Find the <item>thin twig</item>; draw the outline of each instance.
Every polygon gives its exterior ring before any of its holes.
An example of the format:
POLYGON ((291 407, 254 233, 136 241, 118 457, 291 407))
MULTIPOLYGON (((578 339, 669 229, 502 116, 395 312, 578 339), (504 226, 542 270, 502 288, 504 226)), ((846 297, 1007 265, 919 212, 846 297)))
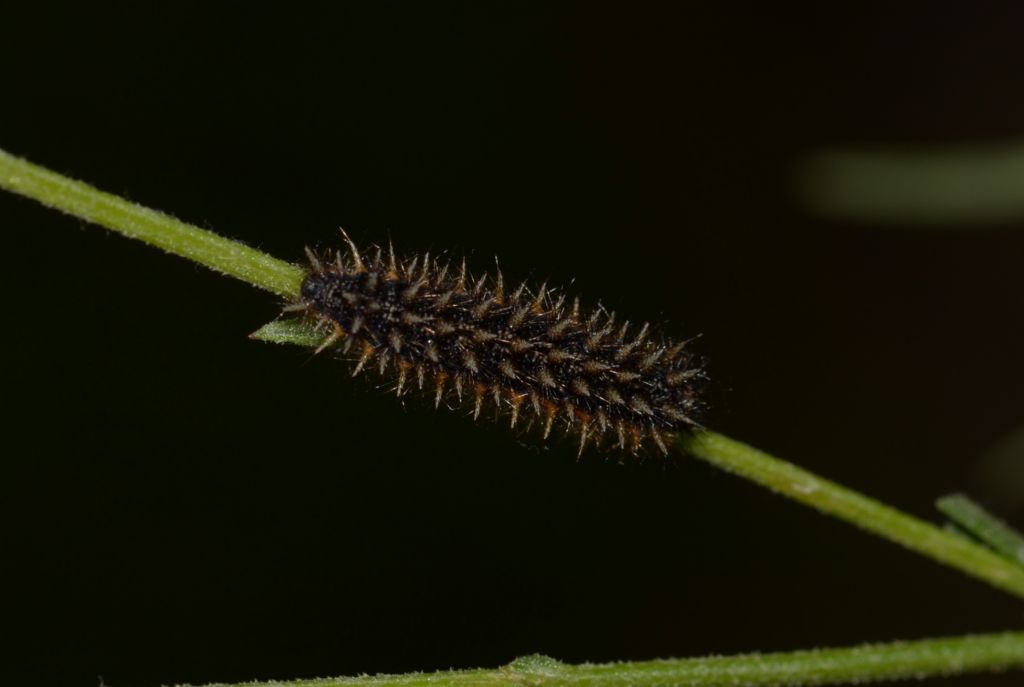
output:
MULTIPOLYGON (((574 666, 543 658, 525 658, 497 671, 472 671, 301 682, 310 685, 424 686, 428 684, 461 685, 529 685, 594 687, 729 686, 816 685, 938 675, 1024 666, 1024 632, 783 654, 574 666)), ((684 449, 710 463, 951 566, 1019 596, 1024 596, 1024 569, 964 537, 940 529, 753 448, 712 432, 700 432, 680 442, 684 449)), ((0 151, 0 187, 192 260, 276 294, 295 297, 304 272, 301 268, 151 209, 144 208, 0 151)), ((289 343, 308 343, 310 332, 299 324, 280 322, 259 330, 253 337, 289 343)))
POLYGON ((282 686, 295 687, 690 687, 795 687, 888 681, 905 678, 921 678, 1024 667, 1024 633, 1003 633, 795 652, 602 664, 569 665, 544 656, 524 657, 496 670, 473 670, 259 683, 264 687, 282 686))
POLYGON ((276 294, 295 297, 304 273, 299 266, 280 260, 243 244, 178 220, 164 213, 141 206, 61 175, 0 150, 0 187, 35 200, 45 205, 155 246, 276 294))
POLYGON ((680 444, 687 452, 716 466, 832 516, 843 520, 984 581, 1019 597, 1024 597, 1024 569, 972 540, 909 515, 750 446, 713 432, 699 432, 692 436, 682 438, 680 444))

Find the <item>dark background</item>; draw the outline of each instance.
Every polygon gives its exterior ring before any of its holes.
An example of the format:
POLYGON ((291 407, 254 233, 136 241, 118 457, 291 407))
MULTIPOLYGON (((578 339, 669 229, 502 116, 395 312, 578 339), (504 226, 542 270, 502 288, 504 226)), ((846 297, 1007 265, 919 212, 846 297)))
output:
MULTIPOLYGON (((401 251, 448 250, 487 271, 498 254, 509 278, 546 279, 680 336, 698 333, 715 381, 710 426, 927 518, 937 495, 964 488, 1019 526, 1024 485, 985 479, 983 456, 1024 423, 1024 221, 940 231, 817 219, 801 209, 792 190, 801 157, 823 146, 994 142, 1024 133, 1024 5, 935 3, 780 8, 719 3, 676 7, 574 4, 373 2, 291 5, 51 6, 29 17, 3 10, 0 147, 294 261, 305 245, 336 246, 341 224, 363 245, 392 239, 401 251)), ((4 193, 0 213, 5 241, 4 455, 0 471, 5 676, 12 683, 135 686, 494 666, 535 651, 573 662, 803 648, 1021 627, 1021 605, 1003 593, 686 458, 637 462, 550 445, 408 399, 404 407, 371 380, 350 380, 346 366, 294 349, 249 342, 246 335, 277 314, 279 303, 261 291, 4 193)), ((1014 685, 1020 676, 959 678, 949 685, 1014 685)))

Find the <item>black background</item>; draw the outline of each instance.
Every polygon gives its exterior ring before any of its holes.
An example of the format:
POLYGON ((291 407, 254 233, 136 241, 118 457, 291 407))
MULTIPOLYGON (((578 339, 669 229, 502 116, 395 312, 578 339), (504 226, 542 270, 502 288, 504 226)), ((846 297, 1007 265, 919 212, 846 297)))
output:
MULTIPOLYGON (((341 224, 363 245, 392 239, 402 252, 447 250, 486 271, 497 254, 508 277, 548 280, 681 336, 699 333, 715 380, 710 426, 933 520, 933 497, 965 488, 1020 526, 1024 512, 994 499, 999 487, 978 478, 979 458, 1024 421, 1024 222, 946 231, 829 221, 803 213, 791 189, 800 157, 824 145, 919 145, 1009 139, 1024 131, 1023 6, 950 3, 773 6, 377 3, 49 6, 30 16, 3 12, 0 147, 294 261, 305 245, 336 246, 341 224)), ((3 193, 5 326, 4 445, 1 469, 4 675, 12 684, 149 685, 493 666, 534 651, 573 662, 789 649, 1020 627, 1021 605, 1000 592, 689 459, 626 461, 549 445, 409 399, 402 405, 370 381, 350 380, 346 366, 294 349, 249 342, 245 335, 276 315, 280 303, 262 291, 3 193)), ((959 678, 949 685, 1010 685, 1020 676, 959 678)))

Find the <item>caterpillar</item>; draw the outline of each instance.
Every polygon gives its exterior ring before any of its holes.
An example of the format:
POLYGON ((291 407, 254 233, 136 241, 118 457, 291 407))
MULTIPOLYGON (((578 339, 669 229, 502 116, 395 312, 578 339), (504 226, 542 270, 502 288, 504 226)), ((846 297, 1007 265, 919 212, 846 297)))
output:
POLYGON ((309 264, 296 301, 286 306, 284 311, 312 317, 327 336, 316 352, 332 349, 354 356, 354 376, 374 365, 382 374, 394 374, 397 395, 432 382, 435 407, 447 398, 470 402, 474 420, 492 399, 500 414, 507 414, 513 429, 525 415, 530 426, 536 423, 546 441, 556 421, 578 437, 580 455, 589 442, 636 454, 648 439, 665 455, 672 435, 700 426, 705 369, 702 359, 688 350, 688 341, 675 342, 655 335, 647 323, 631 334, 629 321, 617 325, 615 314, 600 307, 584 312, 577 297, 570 302, 564 293, 543 285, 532 291, 524 283, 507 292, 500 269, 493 277, 470 278, 464 258, 459 269, 426 255, 397 260, 393 248, 372 247, 365 259, 349 236, 341 230, 348 250, 319 255, 306 247, 309 264))

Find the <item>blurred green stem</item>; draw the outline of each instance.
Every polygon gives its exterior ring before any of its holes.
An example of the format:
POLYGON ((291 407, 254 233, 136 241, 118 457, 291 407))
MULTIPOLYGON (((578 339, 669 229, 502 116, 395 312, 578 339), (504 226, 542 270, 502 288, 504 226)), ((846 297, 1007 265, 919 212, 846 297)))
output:
MULTIPOLYGON (((545 683, 591 685, 727 685, 806 685, 912 675, 935 674, 1021 665, 1024 660, 1024 636, 1013 634, 759 657, 573 667, 551 662, 555 676, 542 678, 545 683)), ((1024 570, 979 544, 912 517, 749 446, 711 432, 699 432, 680 441, 682 448, 707 462, 976 577, 1017 596, 1024 597, 1024 570)), ((0 186, 54 208, 156 246, 279 295, 296 297, 303 274, 302 268, 155 211, 134 204, 0 151, 0 186)), ((252 338, 289 343, 306 343, 311 333, 300 324, 281 322, 262 328, 252 338)), ((524 679, 506 671, 450 673, 492 685, 503 676, 512 684, 521 684, 524 679)), ((428 676, 393 678, 395 685, 432 681, 428 676)), ((360 678, 368 683, 384 678, 360 678)))
POLYGON ((941 676, 1024 667, 1024 633, 1004 633, 796 652, 600 664, 568 665, 543 656, 523 657, 497 670, 473 670, 306 680, 271 684, 295 687, 544 687, 803 687, 941 676))
POLYGON ((937 500, 936 505, 951 521, 960 527, 1019 565, 1024 565, 1024 536, 999 519, 994 516, 964 494, 950 494, 937 500))
POLYGON ((825 215, 849 220, 898 224, 902 226, 978 228, 990 223, 1011 222, 1024 217, 1024 140, 1010 140, 1001 142, 949 145, 911 149, 888 148, 876 149, 826 149, 809 154, 797 168, 796 191, 808 210, 825 215))

